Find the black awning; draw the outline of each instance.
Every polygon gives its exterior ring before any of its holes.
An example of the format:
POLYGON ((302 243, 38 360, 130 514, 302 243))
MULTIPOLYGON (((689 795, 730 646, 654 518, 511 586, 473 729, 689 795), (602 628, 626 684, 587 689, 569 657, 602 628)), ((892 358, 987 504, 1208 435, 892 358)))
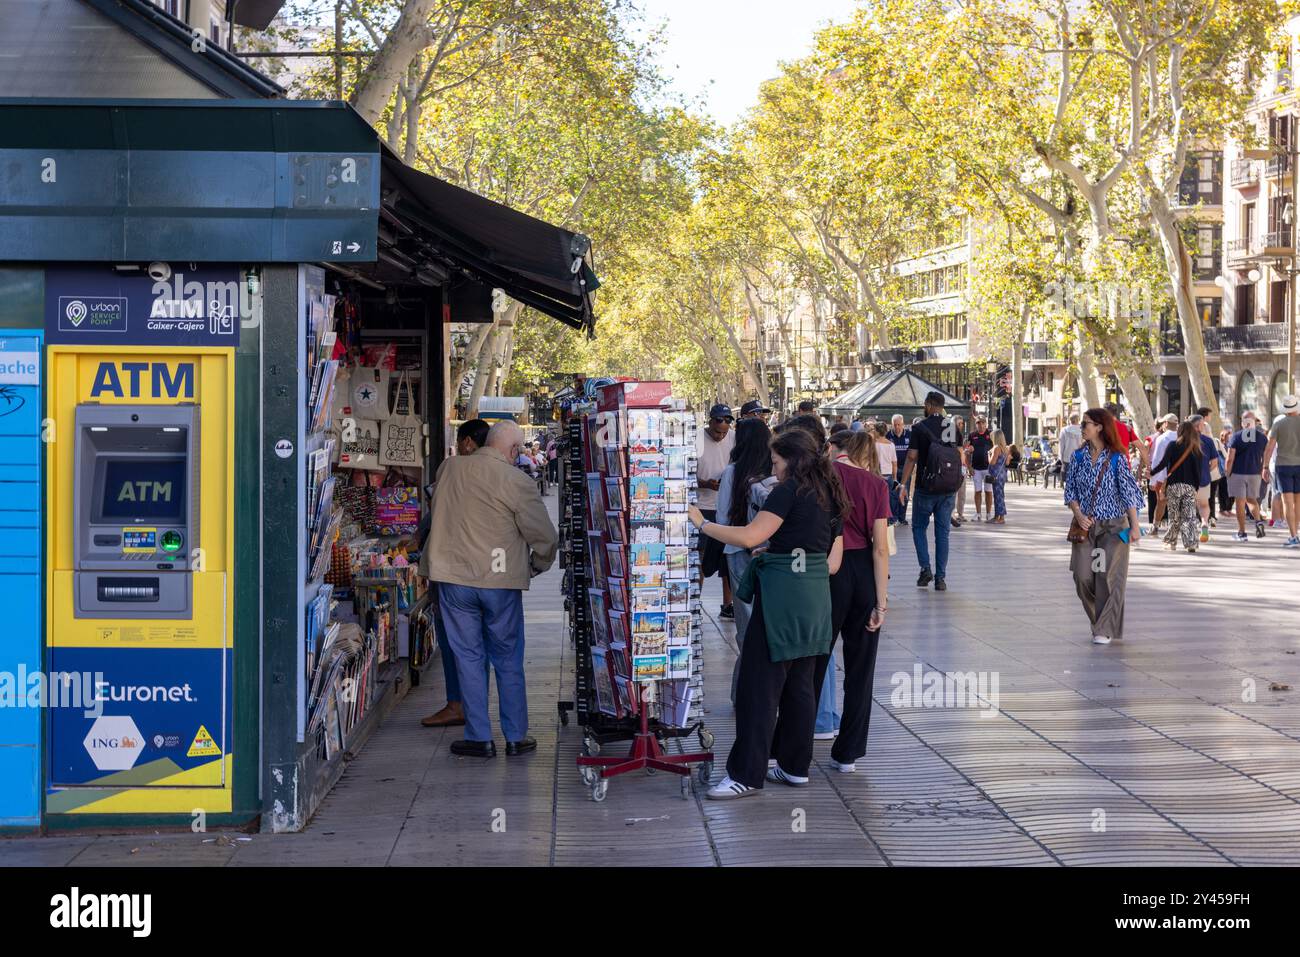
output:
POLYGON ((501 288, 514 299, 577 328, 593 328, 590 295, 599 283, 585 259, 591 245, 586 237, 548 223, 411 168, 385 148, 383 157, 385 206, 403 221, 419 226, 430 234, 434 246, 448 261, 488 285, 501 288))
POLYGON ((265 30, 284 5, 287 0, 227 0, 227 8, 230 18, 237 24, 259 30, 265 30))

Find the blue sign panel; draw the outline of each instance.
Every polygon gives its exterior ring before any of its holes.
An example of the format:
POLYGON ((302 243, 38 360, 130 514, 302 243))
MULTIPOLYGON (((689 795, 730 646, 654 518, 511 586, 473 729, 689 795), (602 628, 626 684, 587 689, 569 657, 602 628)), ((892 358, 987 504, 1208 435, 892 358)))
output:
MULTIPOLYGON (((179 783, 171 779, 181 772, 223 760, 227 749, 225 716, 229 713, 230 659, 223 649, 51 647, 50 652, 51 688, 50 782, 52 786, 165 786, 179 783)), ((209 783, 220 786, 219 776, 209 783)))
POLYGON ((4 608, 4 627, 0 631, 0 826, 37 826, 40 822, 40 790, 41 700, 28 695, 28 676, 40 676, 43 644, 41 519, 40 336, 36 331, 0 335, 0 462, 0 531, 5 544, 0 560, 0 608, 4 608))
POLYGON ((147 271, 119 272, 107 266, 51 266, 46 269, 45 323, 47 340, 50 344, 112 346, 132 345, 237 347, 241 320, 251 317, 250 299, 238 266, 201 266, 191 270, 187 264, 173 264, 152 276, 147 271))

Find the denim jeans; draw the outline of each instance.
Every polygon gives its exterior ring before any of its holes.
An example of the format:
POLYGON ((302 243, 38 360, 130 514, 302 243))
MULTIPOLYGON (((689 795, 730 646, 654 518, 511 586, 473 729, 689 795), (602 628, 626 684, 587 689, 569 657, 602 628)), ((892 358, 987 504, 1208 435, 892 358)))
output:
POLYGON ((1001 480, 996 480, 990 483, 993 492, 994 510, 994 517, 1002 517, 1006 515, 1005 496, 1005 479, 1001 480))
POLYGON ((919 564, 922 569, 931 569, 930 555, 926 533, 932 516, 935 522, 935 565, 933 570, 936 577, 945 579, 949 548, 949 538, 951 530, 951 518, 955 503, 955 494, 939 495, 918 491, 913 500, 912 534, 919 564))
POLYGON ((489 712, 488 663, 496 671, 501 729, 508 742, 522 740, 528 732, 528 717, 524 662, 524 627, 522 591, 515 589, 489 589, 443 583, 439 583, 439 603, 456 663, 466 721, 465 739, 472 741, 489 741, 493 739, 489 712))
POLYGON ((445 684, 447 703, 458 703, 462 700, 454 653, 451 648, 441 610, 437 610, 434 621, 436 636, 439 648, 445 684))
POLYGON ((819 695, 819 701, 815 727, 815 733, 825 733, 838 730, 840 726, 841 715, 835 710, 835 675, 834 656, 832 652, 819 695))
POLYGON ((891 481, 889 489, 890 508, 892 519, 892 523, 896 523, 906 518, 906 509, 901 500, 900 494, 901 484, 896 481, 891 481))

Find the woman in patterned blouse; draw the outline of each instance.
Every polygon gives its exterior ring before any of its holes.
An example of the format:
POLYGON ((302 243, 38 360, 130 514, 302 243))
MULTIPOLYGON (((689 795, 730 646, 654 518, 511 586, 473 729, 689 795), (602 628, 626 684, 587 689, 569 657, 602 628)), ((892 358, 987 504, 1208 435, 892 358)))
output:
POLYGON ((1130 547, 1140 539, 1138 511, 1144 500, 1132 470, 1113 415, 1104 409, 1088 409, 1081 421, 1084 443, 1073 455, 1068 471, 1064 495, 1065 502, 1086 532, 1085 541, 1072 545, 1071 566, 1078 594, 1091 623, 1094 644, 1107 644, 1123 637, 1123 611, 1130 547))

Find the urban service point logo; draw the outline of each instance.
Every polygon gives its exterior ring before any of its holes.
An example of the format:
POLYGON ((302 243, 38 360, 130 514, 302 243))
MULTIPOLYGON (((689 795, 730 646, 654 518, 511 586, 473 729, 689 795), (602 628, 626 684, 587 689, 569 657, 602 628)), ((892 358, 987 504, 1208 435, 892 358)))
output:
POLYGON ((144 738, 131 716, 101 716, 96 719, 83 743, 97 769, 101 771, 119 771, 132 769, 145 745, 144 738))
POLYGON ((96 332, 124 332, 127 328, 127 300, 122 297, 93 297, 60 296, 58 302, 58 327, 63 331, 96 332))

